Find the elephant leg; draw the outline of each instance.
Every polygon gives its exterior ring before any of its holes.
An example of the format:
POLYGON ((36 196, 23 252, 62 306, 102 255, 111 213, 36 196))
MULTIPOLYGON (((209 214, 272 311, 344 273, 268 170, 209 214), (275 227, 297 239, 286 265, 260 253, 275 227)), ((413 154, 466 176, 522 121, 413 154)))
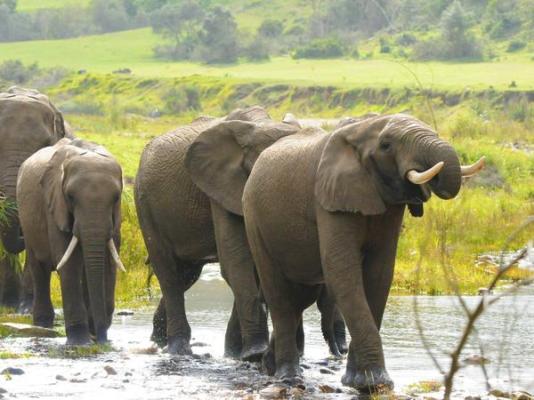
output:
POLYGON ((225 336, 225 357, 236 358, 240 358, 242 351, 242 340, 240 324, 239 319, 237 312, 236 302, 234 301, 230 318, 228 322, 227 328, 225 336))
MULTIPOLYGON (((211 204, 219 262, 220 262, 222 275, 229 285, 234 295, 236 311, 241 331, 242 344, 241 359, 248 361, 259 361, 268 346, 268 335, 267 316, 259 295, 259 289, 254 262, 249 247, 243 218, 230 213, 214 202, 211 204)), ((226 350, 231 353, 230 349, 226 350)))
POLYGON ((185 303, 184 294, 186 290, 186 283, 184 277, 184 271, 186 264, 175 260, 170 254, 159 253, 155 254, 150 253, 150 257, 154 270, 159 281, 163 296, 167 318, 167 349, 170 354, 190 355, 192 352, 190 345, 191 329, 186 316, 185 303))
POLYGON ((297 350, 298 348, 299 357, 301 357, 304 355, 305 341, 305 337, 303 323, 302 314, 299 322, 296 334, 297 350))
POLYGON ((164 347, 167 343, 167 319, 165 307, 165 302, 162 296, 154 314, 153 319, 153 330, 151 336, 151 340, 159 346, 164 347))
MULTIPOLYGON (((0 305, 3 306, 14 308, 18 306, 21 289, 21 281, 15 265, 8 255, 0 260, 0 305)), ((30 311, 31 309, 31 303, 30 305, 30 311)))
POLYGON ((33 280, 31 270, 27 265, 27 260, 22 274, 22 284, 20 296, 20 302, 18 306, 18 312, 25 314, 31 312, 31 308, 33 303, 33 280))
POLYGON ((88 293, 81 252, 78 248, 73 254, 64 267, 59 271, 64 313, 65 326, 67 337, 67 345, 84 345, 92 343, 90 332, 90 326, 93 325, 94 332, 94 324, 89 320, 90 316, 88 293))
POLYGON ((340 312, 338 307, 336 305, 334 312, 334 333, 339 352, 342 354, 346 354, 348 352, 348 348, 346 340, 346 326, 343 317, 340 312))
POLYGON ((392 283, 394 274, 394 267, 398 240, 402 223, 403 211, 402 207, 388 209, 387 215, 375 217, 377 221, 373 225, 371 233, 372 240, 368 247, 365 258, 363 262, 363 280, 368 304, 375 321, 378 330, 380 330, 384 312, 392 283))
POLYGON ((345 332, 345 324, 338 310, 333 297, 329 295, 327 288, 323 285, 317 303, 318 308, 321 314, 321 327, 323 336, 329 347, 331 354, 336 357, 341 357, 343 349, 339 348, 338 341, 339 341, 346 353, 345 332))
POLYGON ((27 265, 29 265, 31 269, 33 277, 34 293, 35 294, 33 302, 33 325, 52 329, 55 315, 50 295, 50 289, 51 269, 39 262, 34 256, 32 251, 28 250, 26 255, 27 259, 27 265))
POLYGON ((323 210, 318 210, 318 219, 321 257, 324 275, 329 291, 335 294, 336 302, 345 320, 352 339, 349 348, 346 372, 342 379, 343 384, 365 392, 373 392, 382 387, 393 388, 393 383, 386 370, 382 344, 378 329, 367 301, 364 287, 362 270, 363 256, 361 250, 364 246, 367 225, 365 217, 359 215, 349 216, 345 213, 328 213, 323 210))

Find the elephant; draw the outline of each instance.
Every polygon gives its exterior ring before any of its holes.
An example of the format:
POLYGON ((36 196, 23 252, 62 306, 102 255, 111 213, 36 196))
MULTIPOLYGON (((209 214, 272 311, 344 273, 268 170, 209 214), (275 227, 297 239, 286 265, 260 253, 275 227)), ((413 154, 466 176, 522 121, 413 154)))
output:
MULTIPOLYGON (((155 313, 152 340, 162 345, 166 344, 169 353, 191 354, 190 342, 191 330, 185 313, 184 294, 198 279, 205 263, 220 261, 222 275, 231 288, 235 299, 225 338, 225 356, 248 360, 260 360, 268 345, 267 317, 260 297, 255 268, 248 248, 240 202, 241 194, 248 175, 258 155, 266 148, 280 138, 295 133, 300 129, 296 121, 274 122, 263 108, 255 106, 233 111, 225 118, 202 117, 187 126, 181 127, 150 142, 143 151, 134 189, 134 194, 140 225, 149 255, 149 260, 160 283, 163 296, 155 313), (219 195, 222 189, 210 176, 222 173, 236 185, 230 199, 219 195)), ((344 324, 338 311, 325 293, 320 305, 325 317, 323 321, 325 335, 330 346, 338 354, 345 349, 344 324)), ((303 348, 303 331, 300 327, 300 335, 303 348)))
POLYGON ((91 334, 99 344, 107 342, 107 335, 114 309, 114 293, 117 268, 125 270, 119 256, 121 217, 122 169, 110 153, 102 147, 79 139, 74 140, 65 138, 53 145, 39 150, 22 164, 17 181, 17 195, 20 220, 26 243, 27 263, 32 272, 34 293, 33 312, 33 323, 38 326, 51 327, 55 318, 50 296, 50 280, 52 271, 57 269, 60 279, 66 333, 68 345, 83 345, 92 343, 91 334))
MULTIPOLYGON (((65 129, 62 115, 50 101, 48 97, 34 90, 12 87, 5 92, 0 94, 0 196, 7 206, 8 211, 6 219, 0 227, 0 234, 4 250, 9 254, 15 255, 24 250, 24 241, 20 231, 20 227, 16 205, 16 179, 21 164, 30 156, 41 148, 52 145, 68 135, 65 129)), ((27 310, 31 305, 31 275, 25 267, 22 283, 20 275, 16 272, 12 257, 7 256, 0 260, 0 304, 12 307, 20 306, 20 310, 27 310)))
MULTIPOLYGON (((341 126, 329 135, 316 127, 279 140, 260 155, 245 185, 242 201, 247 236, 258 273, 262 291, 270 311, 274 330, 269 350, 263 360, 269 372, 279 379, 295 383, 299 381, 299 354, 294 338, 303 310, 315 301, 322 284, 326 284, 342 314, 351 336, 346 371, 342 379, 343 384, 365 392, 394 386, 387 372, 379 331, 393 276, 397 243, 406 206, 414 217, 423 216, 423 203, 428 200, 432 192, 442 199, 453 199, 460 190, 462 176, 471 174, 481 167, 483 160, 470 167, 461 167, 455 150, 430 127, 413 117, 402 114, 380 116, 372 115, 341 126)), ((220 174, 213 177, 232 190, 232 183, 220 174)))

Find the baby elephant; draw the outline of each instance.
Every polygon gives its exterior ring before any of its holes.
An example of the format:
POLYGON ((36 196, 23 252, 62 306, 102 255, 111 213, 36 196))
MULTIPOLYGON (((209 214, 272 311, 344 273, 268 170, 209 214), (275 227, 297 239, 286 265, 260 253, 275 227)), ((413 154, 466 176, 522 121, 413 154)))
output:
POLYGON ((107 331, 110 325, 114 308, 114 292, 117 267, 125 270, 119 258, 121 214, 122 170, 116 160, 102 147, 80 140, 63 139, 53 146, 41 149, 22 164, 18 177, 17 188, 18 206, 21 224, 25 237, 27 253, 27 265, 31 268, 34 288, 33 321, 37 326, 51 327, 54 319, 54 312, 50 297, 50 273, 56 268, 60 276, 67 341, 68 345, 82 345, 91 343, 91 334, 99 344, 107 341, 107 331))

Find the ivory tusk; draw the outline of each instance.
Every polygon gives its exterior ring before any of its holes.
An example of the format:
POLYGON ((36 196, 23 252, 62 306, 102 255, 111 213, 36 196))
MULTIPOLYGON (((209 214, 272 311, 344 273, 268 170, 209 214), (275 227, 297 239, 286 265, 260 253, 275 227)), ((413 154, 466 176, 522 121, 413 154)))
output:
POLYGON ((58 264, 56 268, 57 271, 64 267, 64 266, 68 260, 72 255, 78 243, 78 239, 77 237, 73 235, 71 240, 62 258, 58 264))
POLYGON ((111 256, 116 266, 124 272, 126 272, 126 270, 120 258, 114 243, 113 239, 108 240, 108 247, 110 251, 111 256))
POLYGON ((407 174, 407 179, 411 182, 415 184, 420 185, 428 182, 440 172, 444 166, 444 162, 440 161, 432 167, 422 172, 418 172, 414 170, 410 170, 407 174))
POLYGON ((466 166, 461 166, 461 175, 464 177, 470 177, 476 174, 482 170, 485 166, 485 156, 484 156, 474 163, 474 164, 466 166))

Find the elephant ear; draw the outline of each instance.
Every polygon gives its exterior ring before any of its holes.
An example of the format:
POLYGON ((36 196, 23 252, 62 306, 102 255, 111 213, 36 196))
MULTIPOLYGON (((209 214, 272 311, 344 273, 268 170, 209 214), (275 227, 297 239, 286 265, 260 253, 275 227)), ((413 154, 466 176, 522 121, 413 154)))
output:
POLYGON ((248 173, 244 167, 245 154, 244 149, 250 136, 256 127, 254 123, 234 120, 220 123, 200 134, 191 145, 186 155, 185 165, 194 183, 211 198, 220 204, 226 209, 235 214, 243 215, 242 204, 242 198, 244 187, 248 177, 248 173))
POLYGON ((41 178, 40 183, 43 190, 48 210, 57 226, 62 232, 70 232, 72 223, 70 215, 63 191, 63 183, 64 171, 63 162, 65 161, 67 154, 62 148, 54 154, 48 164, 41 178))
POLYGON ((377 215, 385 212, 386 208, 372 176, 362 161, 362 151, 356 139, 365 133, 361 130, 369 129, 366 124, 357 123, 336 131, 330 137, 322 153, 317 172, 315 186, 315 195, 320 205, 328 211, 359 212, 364 215, 377 215))

